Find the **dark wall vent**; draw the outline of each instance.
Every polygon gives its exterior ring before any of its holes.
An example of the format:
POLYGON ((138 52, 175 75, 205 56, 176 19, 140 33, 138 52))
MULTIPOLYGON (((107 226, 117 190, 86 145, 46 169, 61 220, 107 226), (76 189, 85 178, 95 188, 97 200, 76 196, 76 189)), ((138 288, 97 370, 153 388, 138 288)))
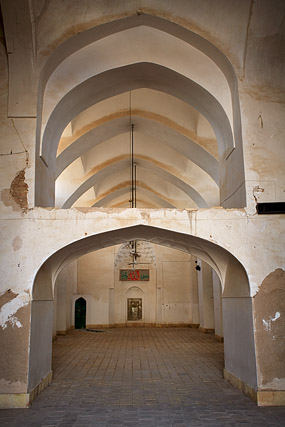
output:
POLYGON ((260 214, 284 214, 285 212, 285 202, 268 202, 266 203, 257 203, 257 213, 260 214))

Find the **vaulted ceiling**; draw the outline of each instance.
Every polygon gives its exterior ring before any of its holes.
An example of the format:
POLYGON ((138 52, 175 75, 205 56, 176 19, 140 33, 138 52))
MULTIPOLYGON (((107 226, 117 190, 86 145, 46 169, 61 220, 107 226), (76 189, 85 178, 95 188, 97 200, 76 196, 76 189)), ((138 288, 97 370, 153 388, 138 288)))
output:
POLYGON ((131 194, 131 130, 133 126, 133 159, 136 165, 136 206, 140 208, 204 208, 221 205, 221 166, 235 148, 236 140, 235 128, 238 118, 234 100, 233 77, 219 56, 212 45, 202 39, 198 42, 187 34, 175 34, 166 28, 162 30, 152 25, 134 25, 129 28, 125 23, 104 36, 80 34, 80 39, 65 41, 68 56, 61 46, 49 59, 42 92, 42 104, 40 114, 40 156, 50 171, 50 180, 54 182, 54 206, 62 208, 79 207, 130 207, 131 194))
POLYGON ((137 89, 107 99, 85 110, 70 121, 63 133, 58 146, 57 158, 56 205, 64 207, 79 206, 94 206, 125 207, 130 206, 130 153, 131 123, 134 127, 133 139, 134 147, 134 159, 137 169, 137 207, 147 207, 151 208, 166 207, 186 208, 205 207, 219 204, 219 189, 216 179, 218 150, 214 132, 206 119, 194 109, 184 102, 174 97, 152 89, 137 89))

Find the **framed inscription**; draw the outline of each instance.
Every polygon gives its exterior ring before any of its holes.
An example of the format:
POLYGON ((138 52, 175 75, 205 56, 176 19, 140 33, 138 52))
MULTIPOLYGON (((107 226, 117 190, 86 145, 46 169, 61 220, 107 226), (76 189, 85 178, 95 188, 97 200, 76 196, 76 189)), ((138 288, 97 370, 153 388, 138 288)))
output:
POLYGON ((149 281, 149 270, 147 269, 125 269, 127 270, 122 269, 121 271, 120 269, 120 275, 119 280, 122 281, 149 281))

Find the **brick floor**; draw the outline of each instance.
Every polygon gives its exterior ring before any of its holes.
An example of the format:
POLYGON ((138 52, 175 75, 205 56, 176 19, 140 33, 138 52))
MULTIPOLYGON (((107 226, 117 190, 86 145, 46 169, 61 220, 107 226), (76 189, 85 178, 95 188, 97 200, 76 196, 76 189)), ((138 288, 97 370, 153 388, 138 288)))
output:
POLYGON ((223 379, 223 344, 217 342, 213 336, 202 334, 199 330, 186 328, 118 328, 99 333, 76 330, 64 337, 58 337, 53 349, 53 382, 38 398, 29 409, 0 410, 0 426, 42 427, 67 426, 83 427, 88 426, 178 426, 285 426, 285 408, 280 407, 262 408, 258 407, 223 379))

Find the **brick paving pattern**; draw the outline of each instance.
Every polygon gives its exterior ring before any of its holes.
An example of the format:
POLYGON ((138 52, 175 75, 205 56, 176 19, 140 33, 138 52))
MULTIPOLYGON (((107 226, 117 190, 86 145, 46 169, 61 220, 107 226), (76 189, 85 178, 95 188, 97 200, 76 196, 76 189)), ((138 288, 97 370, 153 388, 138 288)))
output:
POLYGON ((223 379, 223 344, 219 342, 211 335, 202 334, 199 330, 186 328, 115 328, 99 333, 76 330, 66 336, 58 337, 53 347, 53 382, 36 400, 29 409, 0 410, 0 426, 39 427, 72 426, 76 427, 95 426, 143 426, 147 427, 160 426, 285 426, 285 407, 258 407, 223 379))

